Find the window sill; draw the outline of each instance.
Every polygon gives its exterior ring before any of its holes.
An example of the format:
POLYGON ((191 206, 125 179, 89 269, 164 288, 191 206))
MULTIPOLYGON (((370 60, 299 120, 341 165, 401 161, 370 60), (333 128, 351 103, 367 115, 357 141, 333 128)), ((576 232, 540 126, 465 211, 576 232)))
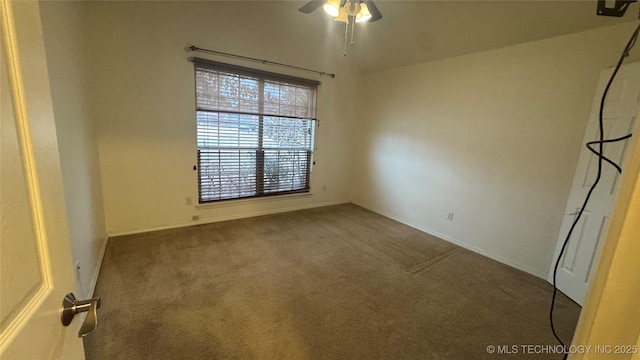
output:
POLYGON ((270 196, 254 198, 244 199, 229 200, 220 202, 214 202, 195 205, 195 208, 201 210, 215 208, 235 206, 240 206, 244 205, 257 203, 270 202, 295 198, 311 197, 313 194, 313 192, 307 192, 303 193, 298 193, 279 195, 270 196))

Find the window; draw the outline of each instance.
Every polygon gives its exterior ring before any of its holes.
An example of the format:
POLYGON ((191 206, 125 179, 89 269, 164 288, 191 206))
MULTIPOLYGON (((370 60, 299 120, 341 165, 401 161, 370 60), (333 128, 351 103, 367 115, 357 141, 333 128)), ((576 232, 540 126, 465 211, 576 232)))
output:
POLYGON ((316 98, 318 82, 271 73, 200 59, 194 58, 195 69, 198 163, 199 203, 309 191, 316 115, 316 98))

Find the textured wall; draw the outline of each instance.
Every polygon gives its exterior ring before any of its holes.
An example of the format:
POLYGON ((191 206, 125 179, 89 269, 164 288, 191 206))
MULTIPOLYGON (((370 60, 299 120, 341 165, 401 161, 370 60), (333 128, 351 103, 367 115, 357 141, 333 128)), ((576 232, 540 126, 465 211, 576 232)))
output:
POLYGON ((353 201, 359 204, 539 276, 546 277, 554 250, 599 73, 604 68, 615 64, 635 24, 624 24, 490 51, 368 74, 363 81, 363 112, 359 118, 355 161, 353 201), (446 221, 449 212, 454 212, 453 221, 446 221))
POLYGON ((87 4, 90 40, 86 45, 90 60, 89 110, 96 121, 99 146, 107 228, 110 233, 121 233, 197 223, 192 220, 192 215, 199 215, 201 223, 349 201, 351 162, 349 141, 355 108, 356 73, 351 71, 339 45, 329 46, 341 37, 311 32, 315 26, 304 26, 306 22, 325 21, 322 17, 297 16, 297 5, 289 2, 248 3, 244 2, 97 2, 87 4), (186 59, 194 55, 211 59, 320 80, 318 114, 321 124, 316 133, 316 163, 312 175, 312 195, 222 203, 203 208, 185 204, 185 197, 191 197, 197 203, 197 173, 192 169, 196 161, 196 133, 193 64, 186 59), (337 73, 336 79, 287 69, 203 54, 186 53, 184 49, 187 44, 337 73), (286 18, 299 22, 299 26, 273 26, 286 18))
POLYGON ((83 298, 90 291, 97 276, 97 270, 100 253, 106 240, 106 233, 98 152, 93 118, 87 111, 86 73, 85 58, 81 45, 84 41, 84 9, 81 3, 67 2, 45 2, 41 3, 41 13, 49 73, 51 90, 58 140, 70 237, 74 259, 80 264, 79 279, 83 298))

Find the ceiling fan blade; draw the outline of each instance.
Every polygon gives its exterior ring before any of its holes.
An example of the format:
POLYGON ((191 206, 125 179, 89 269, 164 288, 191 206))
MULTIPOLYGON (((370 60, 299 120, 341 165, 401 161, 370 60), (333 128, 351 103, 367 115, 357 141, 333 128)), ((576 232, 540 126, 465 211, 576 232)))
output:
POLYGON ((373 2, 372 0, 362 0, 362 2, 366 4, 368 9, 372 16, 372 18, 367 22, 371 22, 379 20, 382 18, 382 14, 373 2))
POLYGON ((324 0, 312 0, 298 9, 300 12, 305 13, 310 13, 314 11, 318 8, 322 6, 325 2, 324 0))

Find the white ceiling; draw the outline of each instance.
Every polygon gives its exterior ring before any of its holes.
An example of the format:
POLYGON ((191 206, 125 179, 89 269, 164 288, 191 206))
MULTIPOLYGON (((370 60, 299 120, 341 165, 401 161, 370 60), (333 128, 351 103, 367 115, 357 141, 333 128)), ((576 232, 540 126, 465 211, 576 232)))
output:
MULTIPOLYGON (((384 18, 376 22, 356 25, 355 44, 348 49, 349 61, 356 61, 363 71, 367 72, 504 47, 557 36, 635 20, 638 15, 638 3, 633 4, 623 18, 602 17, 596 15, 597 0, 531 1, 513 0, 505 1, 405 1, 377 0, 376 4, 384 18)), ((304 34, 314 33, 335 36, 330 44, 341 55, 344 32, 344 23, 333 22, 320 8, 311 14, 297 13, 297 8, 303 5, 306 1, 286 1, 271 3, 287 14, 291 28, 304 34)), ((326 51, 333 51, 325 43, 326 51)))

